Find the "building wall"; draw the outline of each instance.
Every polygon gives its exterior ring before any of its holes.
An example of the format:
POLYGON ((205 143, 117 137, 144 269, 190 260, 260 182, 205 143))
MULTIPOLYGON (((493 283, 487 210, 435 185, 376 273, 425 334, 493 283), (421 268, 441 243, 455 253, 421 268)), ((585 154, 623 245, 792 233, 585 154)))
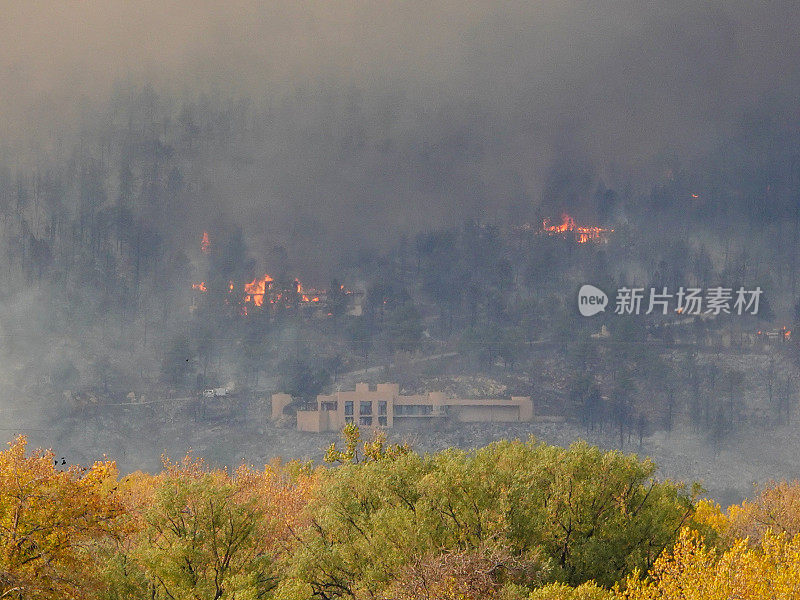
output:
POLYGON ((331 420, 331 412, 314 410, 312 411, 297 411, 297 429, 301 431, 316 432, 335 431, 339 430, 331 420))
POLYGON ((488 423, 501 422, 519 422, 519 406, 506 405, 508 406, 452 406, 448 414, 452 418, 460 422, 484 422, 488 423))
POLYGON ((482 399, 476 400, 447 398, 442 392, 431 392, 424 395, 400 396, 399 384, 389 383, 378 384, 373 391, 367 383, 358 383, 353 391, 340 391, 334 394, 317 396, 317 411, 299 411, 297 425, 300 431, 337 431, 350 422, 365 428, 373 427, 392 428, 395 424, 395 418, 400 419, 406 424, 416 422, 423 426, 432 419, 449 419, 464 422, 516 422, 533 420, 533 403, 530 397, 513 397, 509 399, 482 399))
POLYGON ((530 422, 534 420, 534 411, 533 402, 530 397, 516 397, 512 396, 512 401, 515 401, 519 403, 519 420, 522 422, 530 422))

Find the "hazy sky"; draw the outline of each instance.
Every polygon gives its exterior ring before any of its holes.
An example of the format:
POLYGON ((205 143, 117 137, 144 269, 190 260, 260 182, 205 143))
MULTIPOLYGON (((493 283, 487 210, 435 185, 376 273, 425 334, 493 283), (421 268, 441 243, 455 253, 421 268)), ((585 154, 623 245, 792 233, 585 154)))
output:
POLYGON ((116 78, 152 79, 163 86, 196 90, 215 84, 257 96, 274 87, 294 86, 323 75, 343 84, 379 89, 389 85, 403 87, 416 102, 438 102, 444 97, 466 96, 515 118, 515 110, 537 120, 577 119, 603 142, 614 137, 619 126, 628 123, 631 136, 665 135, 675 124, 690 128, 693 122, 720 119, 771 91, 797 91, 798 8, 797 2, 572 0, 512 2, 430 1, 412 2, 311 2, 96 1, 55 3, 27 1, 3 2, 0 20, 0 79, 3 117, 17 118, 20 109, 41 103, 43 95, 58 103, 105 94, 116 78))
POLYGON ((430 1, 382 2, 245 1, 33 2, 3 2, 0 14, 0 138, 4 146, 47 140, 70 128, 107 98, 114 82, 152 83, 160 94, 190 97, 211 90, 265 104, 305 89, 293 119, 298 123, 324 123, 331 99, 356 94, 361 104, 354 124, 340 108, 333 125, 335 135, 360 127, 386 138, 394 150, 390 159, 366 158, 357 165, 315 137, 314 131, 297 134, 288 123, 280 140, 267 142, 253 170, 232 182, 221 175, 215 185, 248 210, 280 218, 282 205, 301 215, 315 211, 323 226, 362 197, 376 198, 359 227, 379 222, 388 211, 401 224, 413 227, 458 215, 492 217, 492 211, 515 201, 538 203, 553 159, 565 156, 583 160, 611 185, 630 179, 650 185, 665 155, 690 159, 722 141, 747 111, 770 102, 771 112, 797 114, 800 70, 800 4, 794 1, 554 0, 519 2, 430 1), (409 212, 392 212, 398 202, 413 207, 409 212), (270 145, 282 148, 276 157, 270 145))

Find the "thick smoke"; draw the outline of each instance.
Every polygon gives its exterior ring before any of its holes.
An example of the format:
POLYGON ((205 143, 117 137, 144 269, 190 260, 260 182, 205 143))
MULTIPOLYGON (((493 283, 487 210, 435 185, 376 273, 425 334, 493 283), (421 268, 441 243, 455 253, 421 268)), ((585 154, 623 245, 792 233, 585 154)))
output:
POLYGON ((9 429, 39 427, 44 445, 72 444, 88 459, 106 451, 138 465, 135 447, 160 450, 161 439, 189 443, 197 414, 168 415, 164 396, 188 394, 233 380, 261 390, 286 389, 285 380, 325 381, 323 375, 393 361, 405 336, 464 350, 470 364, 493 364, 500 333, 506 350, 525 340, 578 332, 565 307, 564 286, 583 269, 610 282, 628 277, 705 281, 722 274, 727 284, 755 282, 769 291, 774 310, 785 320, 800 288, 796 273, 800 237, 799 186, 800 7, 796 2, 608 0, 340 2, 95 1, 57 4, 17 0, 0 7, 0 278, 0 418, 9 429), (264 311, 242 318, 228 301, 229 282, 243 283, 267 270, 291 287, 296 275, 308 286, 337 290, 340 283, 368 290, 364 317, 327 314, 308 319, 264 311), (511 226, 559 216, 566 209, 580 222, 618 227, 609 247, 561 250, 544 236, 523 240, 511 226), (104 410, 131 409, 134 397, 143 422, 164 425, 163 437, 142 438, 133 421, 104 410), (205 302, 191 287, 203 278, 209 283, 205 302), (202 231, 210 232, 212 253, 199 251, 202 231), (476 355, 479 342, 494 346, 476 355))
POLYGON ((208 188, 190 197, 171 225, 188 236, 204 223, 220 217, 245 224, 264 252, 278 244, 307 249, 309 264, 332 256, 327 247, 369 248, 404 231, 472 218, 493 222, 532 217, 540 203, 546 210, 583 199, 553 197, 552 166, 566 159, 584 169, 574 177, 613 186, 650 186, 675 159, 687 163, 722 142, 749 112, 768 104, 772 115, 792 113, 798 85, 798 8, 796 3, 560 1, 538 2, 294 3, 216 2, 89 2, 57 6, 21 2, 6 6, 0 29, 0 122, 6 161, 13 166, 55 157, 108 113, 108 97, 149 83, 176 117, 183 102, 202 102, 202 96, 246 103, 257 132, 224 162, 208 155, 208 188))

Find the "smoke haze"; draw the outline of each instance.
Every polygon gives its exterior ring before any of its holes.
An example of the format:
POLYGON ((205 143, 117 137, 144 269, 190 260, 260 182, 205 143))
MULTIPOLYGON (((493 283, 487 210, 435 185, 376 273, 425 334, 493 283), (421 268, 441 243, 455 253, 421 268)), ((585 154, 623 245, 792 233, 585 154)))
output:
MULTIPOLYGON (((267 393, 284 390, 307 400, 365 366, 401 379, 408 370, 408 389, 462 389, 437 377, 486 376, 489 394, 539 394, 545 410, 607 427, 621 441, 634 423, 672 429, 674 412, 718 441, 742 427, 784 417, 800 359, 786 343, 779 360, 762 352, 761 329, 783 344, 790 326, 800 327, 799 279, 800 195, 800 7, 797 2, 608 0, 339 2, 147 1, 19 2, 0 3, 0 382, 12 388, 0 407, 42 428, 42 444, 62 443, 88 461, 102 451, 127 454, 127 467, 156 462, 165 439, 175 447, 218 443, 210 421, 228 426, 238 418, 253 449, 262 445, 267 393), (625 284, 761 286, 770 305, 763 321, 703 321, 666 334, 660 323, 615 321, 610 313, 577 323, 571 294, 588 281, 608 291, 625 284), (195 409, 204 389, 234 381, 241 391, 226 417, 202 415, 195 409), (648 340, 630 351, 630 388, 619 389, 618 364, 608 364, 599 318, 618 344, 648 340), (695 373, 692 352, 712 346, 713 335, 740 343, 741 357, 706 356, 695 373), (564 212, 603 238, 576 240, 572 229, 551 235, 540 228, 544 218, 558 225, 564 212), (267 272, 275 277, 275 287, 261 291, 262 307, 244 285, 267 272), (739 407, 730 419, 711 410, 722 395, 739 407), (211 251, 200 251, 202 232, 208 232, 211 251), (600 403, 580 418, 583 401, 600 403)), ((273 442, 294 439, 270 424, 273 442)))
POLYGON ((800 50, 797 3, 707 2, 439 2, 367 3, 154 2, 6 3, 0 29, 0 113, 6 155, 12 164, 22 162, 31 148, 56 153, 102 114, 113 91, 148 84, 169 102, 196 102, 202 95, 249 103, 253 118, 268 124, 268 137, 255 140, 239 171, 214 178, 206 199, 186 208, 207 218, 221 212, 234 220, 282 231, 317 225, 314 234, 378 241, 389 231, 473 218, 492 221, 531 216, 530 208, 545 202, 547 173, 560 157, 583 162, 590 178, 600 177, 607 185, 650 186, 674 158, 688 162, 724 141, 748 112, 767 108, 772 116, 796 115, 800 50))

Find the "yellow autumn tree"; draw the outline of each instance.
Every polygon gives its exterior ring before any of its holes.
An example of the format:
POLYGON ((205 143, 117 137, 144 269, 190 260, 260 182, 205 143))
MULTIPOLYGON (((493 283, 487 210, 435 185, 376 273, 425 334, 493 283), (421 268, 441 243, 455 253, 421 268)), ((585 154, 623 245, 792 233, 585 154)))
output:
POLYGON ((99 585, 97 575, 98 570, 92 547, 96 541, 113 536, 116 522, 124 512, 124 507, 117 501, 115 490, 117 471, 114 462, 98 462, 88 469, 71 466, 62 470, 56 467, 53 452, 38 450, 29 456, 26 452, 27 438, 21 436, 9 443, 8 449, 0 453, 0 598, 37 599, 88 599, 99 585))
POLYGON ((528 600, 614 600, 614 593, 596 585, 592 580, 575 587, 571 587, 565 584, 557 583, 549 584, 535 590, 529 595, 528 600))
POLYGON ((306 509, 318 482, 318 473, 314 472, 310 465, 292 461, 285 465, 276 460, 259 470, 244 466, 238 467, 232 479, 241 497, 254 502, 263 518, 263 523, 271 543, 270 552, 276 555, 284 556, 291 552, 292 546, 296 541, 296 532, 310 525, 311 518, 306 509))
POLYGON ((740 505, 734 505, 729 508, 728 520, 730 524, 729 533, 732 538, 748 538, 751 543, 758 543, 768 530, 777 533, 786 533, 791 536, 800 533, 800 481, 786 482, 769 482, 752 501, 745 501, 740 505))
POLYGON ((648 578, 628 577, 625 591, 617 594, 624 600, 773 600, 795 600, 800 597, 800 536, 791 537, 786 534, 777 534, 767 531, 757 546, 750 546, 746 539, 737 540, 727 551, 720 551, 706 545, 698 532, 685 527, 673 549, 664 553, 656 562, 648 578))

